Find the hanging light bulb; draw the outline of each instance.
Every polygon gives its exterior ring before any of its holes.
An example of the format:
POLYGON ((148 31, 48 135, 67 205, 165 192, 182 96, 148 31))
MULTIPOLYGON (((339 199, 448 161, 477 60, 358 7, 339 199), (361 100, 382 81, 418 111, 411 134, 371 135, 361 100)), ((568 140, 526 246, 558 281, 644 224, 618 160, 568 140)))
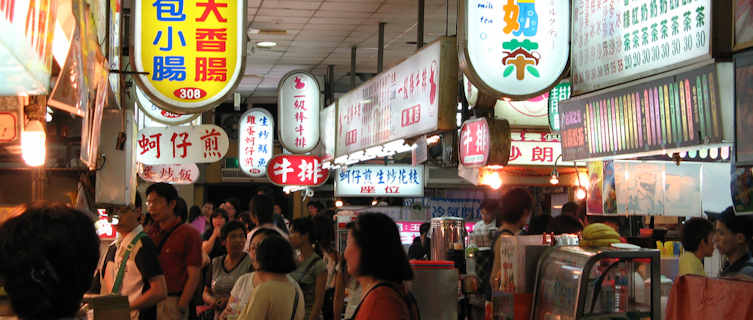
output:
POLYGON ((377 206, 378 202, 376 198, 374 198, 371 203, 372 206, 377 206))
POLYGON ((339 208, 343 206, 343 201, 341 200, 336 200, 335 205, 338 209, 339 208))
POLYGON ((46 135, 43 127, 40 121, 36 120, 31 120, 25 127, 21 137, 22 151, 22 156, 27 165, 34 167, 42 166, 45 162, 46 152, 46 135))
POLYGON ((557 167, 555 167, 552 172, 550 180, 549 179, 550 184, 555 185, 557 185, 559 182, 559 174, 556 168, 557 167))
POLYGON ((489 172, 485 174, 484 175, 481 180, 481 183, 490 187, 496 190, 500 188, 502 184, 502 181, 500 176, 498 172, 492 171, 494 172, 489 172))
POLYGON ((586 192, 584 188, 583 187, 579 187, 576 189, 576 193, 575 195, 578 200, 582 200, 586 198, 586 192))

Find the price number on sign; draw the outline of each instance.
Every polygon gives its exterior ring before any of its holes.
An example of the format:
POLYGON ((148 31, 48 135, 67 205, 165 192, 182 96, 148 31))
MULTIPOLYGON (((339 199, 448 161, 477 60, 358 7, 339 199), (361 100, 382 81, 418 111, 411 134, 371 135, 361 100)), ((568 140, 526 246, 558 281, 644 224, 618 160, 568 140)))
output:
POLYGON ((181 88, 174 91, 174 94, 177 98, 185 100, 197 100, 205 97, 208 94, 203 89, 197 88, 181 88))

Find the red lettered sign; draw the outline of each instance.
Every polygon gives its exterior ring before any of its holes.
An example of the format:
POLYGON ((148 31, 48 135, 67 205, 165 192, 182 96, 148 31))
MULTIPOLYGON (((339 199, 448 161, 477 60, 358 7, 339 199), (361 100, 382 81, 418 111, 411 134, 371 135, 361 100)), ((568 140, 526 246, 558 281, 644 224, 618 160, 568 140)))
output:
POLYGON ((322 168, 322 163, 319 157, 315 156, 301 155, 280 155, 271 159, 268 164, 267 171, 267 177, 273 183, 280 186, 317 186, 323 184, 327 179, 329 175, 329 171, 322 168))
POLYGON ((479 118, 465 121, 461 129, 459 150, 460 160, 463 166, 470 167, 478 167, 483 166, 488 162, 490 143, 489 134, 489 127, 486 118, 479 118))

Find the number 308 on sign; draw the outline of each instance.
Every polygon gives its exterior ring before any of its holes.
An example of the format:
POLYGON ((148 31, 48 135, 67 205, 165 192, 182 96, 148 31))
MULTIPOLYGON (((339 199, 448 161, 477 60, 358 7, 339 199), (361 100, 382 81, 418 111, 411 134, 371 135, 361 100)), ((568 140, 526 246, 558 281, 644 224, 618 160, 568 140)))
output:
POLYGON ((174 94, 177 98, 185 100, 197 100, 205 97, 208 94, 203 89, 197 88, 181 88, 174 91, 174 94))

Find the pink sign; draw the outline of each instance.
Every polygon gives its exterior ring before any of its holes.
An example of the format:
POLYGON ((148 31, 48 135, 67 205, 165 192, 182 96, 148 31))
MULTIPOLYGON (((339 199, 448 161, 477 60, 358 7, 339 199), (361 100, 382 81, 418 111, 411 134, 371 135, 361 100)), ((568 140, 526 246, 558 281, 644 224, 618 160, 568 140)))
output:
POLYGON ((478 118, 476 119, 468 120, 463 123, 460 135, 460 144, 459 148, 460 160, 463 166, 468 167, 478 167, 483 166, 487 163, 489 155, 489 144, 490 140, 489 135, 489 129, 487 121, 485 118, 478 118))
POLYGON ((196 164, 179 164, 157 165, 151 165, 139 164, 138 173, 139 176, 146 181, 153 182, 164 182, 174 184, 191 184, 197 182, 199 175, 199 170, 196 164))
POLYGON ((322 168, 322 163, 319 157, 315 156, 299 155, 281 155, 273 158, 269 161, 267 169, 267 176, 272 183, 281 186, 317 186, 323 184, 327 179, 329 175, 329 171, 322 168))

